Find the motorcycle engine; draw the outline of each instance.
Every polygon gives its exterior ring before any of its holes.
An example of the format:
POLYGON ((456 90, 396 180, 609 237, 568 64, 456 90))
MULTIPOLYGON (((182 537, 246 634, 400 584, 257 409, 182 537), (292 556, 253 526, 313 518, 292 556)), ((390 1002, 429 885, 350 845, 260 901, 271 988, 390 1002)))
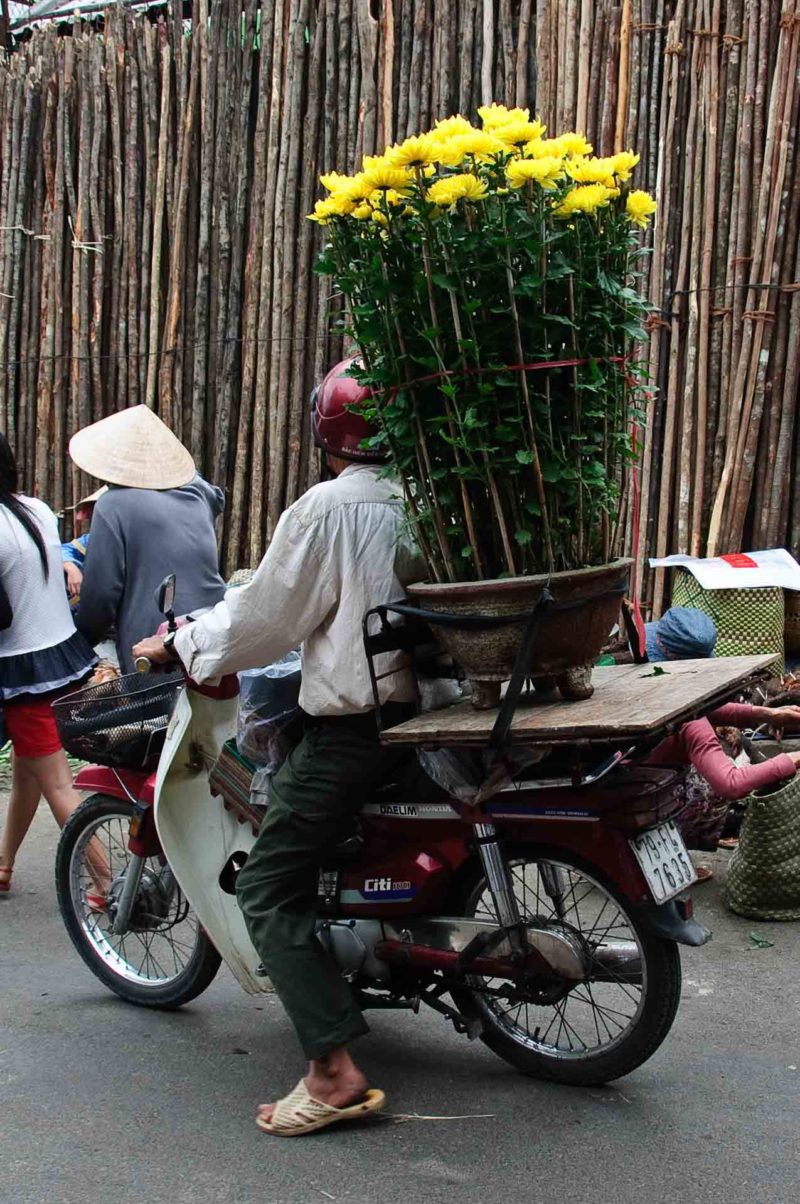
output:
POLYGON ((345 976, 352 981, 358 978, 364 978, 387 985, 390 980, 390 970, 388 965, 377 958, 374 953, 375 945, 384 938, 383 926, 380 921, 367 919, 323 920, 317 925, 317 936, 345 976))

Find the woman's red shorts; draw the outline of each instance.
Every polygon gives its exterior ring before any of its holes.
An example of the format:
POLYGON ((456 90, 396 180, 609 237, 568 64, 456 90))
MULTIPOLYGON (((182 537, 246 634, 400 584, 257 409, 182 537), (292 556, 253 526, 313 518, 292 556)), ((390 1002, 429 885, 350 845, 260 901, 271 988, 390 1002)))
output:
POLYGON ((62 747, 50 699, 35 699, 29 695, 23 700, 6 702, 2 708, 8 736, 17 756, 33 758, 47 756, 59 751, 62 747))

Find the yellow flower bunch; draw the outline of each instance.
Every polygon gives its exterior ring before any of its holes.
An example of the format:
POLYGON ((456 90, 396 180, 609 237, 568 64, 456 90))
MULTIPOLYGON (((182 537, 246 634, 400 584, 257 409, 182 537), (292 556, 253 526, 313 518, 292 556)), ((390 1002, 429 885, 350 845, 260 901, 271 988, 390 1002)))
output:
MULTIPOLYGON (((481 125, 477 127, 459 113, 440 120, 429 130, 387 147, 382 155, 364 156, 360 171, 349 177, 332 170, 319 178, 329 195, 317 203, 310 218, 323 226, 342 217, 387 228, 392 214, 403 220, 419 213, 419 202, 426 200, 436 207, 431 216, 454 210, 458 202, 496 201, 536 184, 539 191, 554 194, 549 209, 558 218, 569 218, 576 214, 593 215, 610 204, 630 178, 640 157, 631 150, 604 157, 594 156, 592 146, 582 133, 569 131, 548 139, 545 126, 526 109, 492 103, 478 109, 481 125)), ((633 190, 625 199, 625 213, 632 224, 645 228, 656 206, 649 194, 633 190)))
POLYGON ((657 204, 651 195, 643 190, 633 190, 628 195, 626 202, 626 214, 631 222, 643 228, 647 226, 650 216, 656 212, 657 204))
POLYGON ((512 188, 517 189, 523 188, 528 181, 535 181, 544 189, 549 191, 556 188, 558 180, 562 178, 564 174, 563 161, 559 158, 549 156, 536 159, 532 158, 523 158, 510 160, 506 166, 505 172, 508 182, 512 188))

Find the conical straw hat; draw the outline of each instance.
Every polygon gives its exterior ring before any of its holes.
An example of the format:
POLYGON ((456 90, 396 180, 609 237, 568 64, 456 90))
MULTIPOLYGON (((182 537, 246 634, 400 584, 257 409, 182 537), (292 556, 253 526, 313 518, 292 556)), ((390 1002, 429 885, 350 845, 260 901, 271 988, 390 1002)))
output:
POLYGON ((118 412, 76 433, 69 442, 69 453, 76 465, 91 476, 115 485, 157 490, 177 488, 187 484, 195 476, 196 470, 191 454, 154 412, 144 405, 138 405, 118 412))
POLYGON ((108 490, 108 485, 103 485, 93 492, 79 500, 73 508, 78 509, 97 502, 108 490))

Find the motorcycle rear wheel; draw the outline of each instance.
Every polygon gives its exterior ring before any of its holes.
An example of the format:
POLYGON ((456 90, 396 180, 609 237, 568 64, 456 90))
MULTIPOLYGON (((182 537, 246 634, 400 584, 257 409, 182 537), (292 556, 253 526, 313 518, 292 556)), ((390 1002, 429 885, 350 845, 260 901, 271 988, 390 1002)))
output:
MULTIPOLYGON (((641 985, 609 976, 580 983, 549 1003, 535 996, 513 1003, 491 992, 513 987, 473 975, 468 988, 456 988, 450 993, 461 1014, 482 1024, 481 1039, 503 1059, 533 1077, 569 1085, 586 1086, 602 1084, 628 1074, 650 1058, 664 1040, 672 1026, 680 998, 681 970, 678 946, 651 933, 620 894, 596 869, 564 852, 550 856, 526 854, 509 860, 521 917, 531 923, 562 922, 590 948, 593 940, 637 942, 641 967, 641 985), (540 866, 556 867, 565 890, 560 906, 548 895, 540 866)), ((453 901, 454 913, 497 920, 492 900, 480 867, 476 865, 474 874, 453 901)))
POLYGON ((132 857, 127 847, 129 825, 136 810, 132 803, 99 794, 90 797, 72 813, 62 832, 56 854, 55 883, 62 918, 75 948, 96 977, 124 1000, 145 1007, 173 1010, 197 997, 211 984, 222 962, 163 859, 153 857, 146 859, 128 930, 122 934, 111 933, 112 912, 93 909, 87 896, 98 893, 97 872, 90 871, 90 863, 101 861, 112 880, 112 891, 119 890, 132 857))

